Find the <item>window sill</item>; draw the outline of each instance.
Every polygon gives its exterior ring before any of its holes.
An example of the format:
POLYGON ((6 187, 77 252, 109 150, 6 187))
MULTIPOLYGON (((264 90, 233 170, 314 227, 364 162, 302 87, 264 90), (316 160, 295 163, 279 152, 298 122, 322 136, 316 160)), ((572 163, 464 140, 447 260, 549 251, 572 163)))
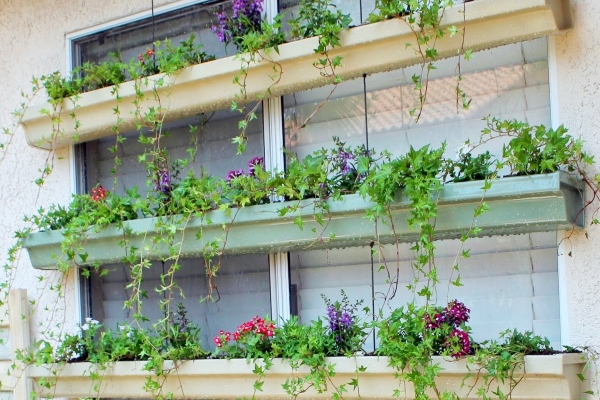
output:
MULTIPOLYGON (((532 39, 554 33, 571 27, 570 0, 478 0, 446 9, 441 27, 466 27, 465 47, 474 51, 532 39)), ((132 82, 121 84, 118 90, 120 102, 115 99, 114 88, 109 87, 80 95, 75 105, 70 101, 63 102, 60 118, 61 133, 52 138, 52 119, 40 111, 53 109, 49 103, 27 109, 22 120, 27 141, 31 146, 47 149, 53 149, 112 135, 117 118, 113 110, 118 105, 123 122, 118 126, 121 132, 135 129, 135 88, 132 82), (81 125, 75 130, 76 121, 81 125)), ((143 85, 142 90, 147 99, 143 103, 143 107, 157 107, 152 91, 155 81, 164 78, 164 85, 158 90, 167 112, 167 120, 182 118, 204 112, 227 107, 240 91, 239 86, 231 83, 240 70, 240 61, 230 57, 187 68, 177 75, 164 77, 158 75, 148 78, 148 85, 143 85)), ((418 64, 420 60, 413 48, 405 46, 416 38, 404 20, 394 19, 349 29, 341 34, 341 47, 331 51, 330 57, 343 56, 343 66, 339 70, 339 74, 345 81, 362 76, 418 64)), ((271 95, 280 95, 332 84, 332 79, 323 77, 312 64, 320 57, 312 51, 317 45, 317 37, 280 45, 280 54, 268 53, 273 60, 281 65, 283 73, 279 82, 271 90, 271 95)), ((258 99, 272 83, 273 64, 263 61, 251 66, 249 70, 247 92, 250 99, 258 99)), ((446 36, 435 45, 440 58, 455 56, 462 43, 462 35, 446 36)))
MULTIPOLYGON (((302 200, 302 211, 291 212, 280 218, 278 210, 288 205, 293 206, 296 202, 266 204, 232 209, 230 217, 221 211, 208 212, 204 221, 211 220, 211 225, 197 218, 190 220, 176 235, 175 242, 182 242, 181 255, 185 257, 201 256, 206 243, 224 236, 223 225, 229 226, 224 254, 271 253, 296 250, 366 246, 378 238, 381 243, 411 242, 417 239, 417 232, 407 226, 406 220, 410 212, 410 203, 400 192, 397 200, 391 204, 395 232, 386 224, 380 222, 376 233, 375 224, 366 219, 365 212, 374 204, 357 195, 347 195, 340 201, 329 200, 329 215, 324 216, 325 226, 319 225, 313 218, 313 200, 302 200), (294 221, 299 215, 303 219, 303 230, 295 225, 294 221), (202 229, 202 239, 196 239, 196 235, 202 229)), ((481 181, 446 184, 438 195, 438 216, 436 220, 436 239, 458 238, 472 226, 481 228, 480 236, 503 235, 577 228, 583 226, 583 184, 564 172, 548 174, 497 179, 485 195, 485 201, 491 209, 474 219, 473 214, 484 194, 481 181)), ((113 225, 84 239, 84 250, 87 254, 87 265, 117 263, 125 256, 125 250, 118 244, 126 237, 129 246, 143 248, 156 234, 156 218, 129 220, 123 224, 132 232, 124 237, 123 230, 113 225)), ((61 257, 61 244, 64 238, 60 231, 30 233, 24 242, 34 269, 56 269, 57 257, 61 257)), ((169 255, 169 246, 157 247, 152 256, 158 258, 169 255)))
MULTIPOLYGON (((102 370, 89 363, 76 363, 59 366, 55 372, 47 365, 29 367, 26 373, 33 379, 37 396, 74 398, 98 397, 113 398, 143 398, 149 395, 143 389, 146 380, 154 374, 143 369, 145 362, 115 362, 102 370), (94 369, 98 371, 101 381, 92 381, 89 376, 94 369), (38 383, 43 379, 54 383, 48 389, 38 383), (96 384, 99 389, 97 394, 94 388, 96 384)), ((169 372, 166 378, 161 377, 162 393, 173 393, 173 398, 192 398, 233 399, 252 396, 252 383, 258 378, 253 372, 253 365, 242 359, 228 360, 205 360, 185 361, 178 363, 166 362, 164 370, 169 372)), ((525 376, 512 392, 512 399, 576 399, 581 397, 580 382, 576 374, 581 373, 586 358, 581 354, 560 354, 543 356, 526 356, 523 370, 515 373, 515 379, 525 376)), ((336 375, 332 381, 337 385, 347 383, 356 377, 356 369, 361 366, 366 367, 366 371, 358 374, 359 393, 348 385, 344 398, 378 399, 391 397, 395 389, 406 390, 400 397, 410 399, 415 397, 411 385, 403 385, 393 378, 394 369, 388 366, 389 360, 385 357, 359 357, 353 358, 337 357, 329 358, 328 362, 335 364, 336 375)), ((442 368, 437 383, 439 390, 455 390, 461 399, 479 399, 475 390, 470 391, 468 385, 476 384, 475 373, 469 370, 465 360, 453 361, 434 356, 432 361, 442 368), (470 372, 474 375, 463 381, 470 372)), ((288 398, 281 386, 292 373, 296 376, 301 376, 308 371, 304 366, 294 373, 284 360, 274 360, 273 366, 265 375, 262 391, 255 393, 258 399, 288 398)), ((331 399, 332 392, 317 393, 312 389, 301 397, 331 399)), ((507 384, 503 392, 508 393, 507 384)), ((483 384, 480 378, 478 385, 483 384)))

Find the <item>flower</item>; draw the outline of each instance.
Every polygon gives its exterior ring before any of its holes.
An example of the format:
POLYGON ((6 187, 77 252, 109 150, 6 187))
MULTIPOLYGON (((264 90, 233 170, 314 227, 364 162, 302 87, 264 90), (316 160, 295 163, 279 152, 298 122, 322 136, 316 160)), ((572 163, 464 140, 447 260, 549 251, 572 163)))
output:
POLYGON ((157 175, 155 185, 155 190, 166 194, 170 193, 172 189, 170 175, 168 169, 161 169, 157 171, 157 175))
POLYGON ((249 175, 251 176, 255 176, 255 172, 254 169, 256 166, 260 166, 264 171, 264 157, 260 157, 259 156, 252 158, 248 163, 249 171, 249 175))
POLYGON ((470 310, 461 302, 454 300, 449 302, 444 312, 448 321, 452 325, 460 325, 461 323, 465 323, 469 320, 469 316, 470 310))
POLYGON ((466 141, 463 145, 456 150, 456 158, 459 159, 464 155, 465 155, 469 153, 473 150, 473 147, 469 141, 466 141))
POLYGON ((149 49, 144 52, 139 54, 137 58, 142 63, 149 59, 155 54, 154 50, 150 49, 149 49))
POLYGON ((238 170, 233 170, 229 171, 226 177, 226 182, 229 183, 230 183, 230 181, 234 179, 244 175, 244 173, 242 169, 236 169, 238 170))
POLYGON ((227 43, 234 42, 238 46, 241 42, 243 36, 248 32, 261 32, 262 15, 263 7, 263 0, 232 0, 232 12, 231 16, 222 11, 217 13, 218 25, 214 25, 210 28, 218 37, 221 42, 227 43))
POLYGON ((107 196, 107 191, 100 185, 97 186, 97 187, 91 190, 91 197, 93 201, 98 202, 103 199, 107 196))
POLYGON ((458 329, 453 330, 445 344, 449 349, 454 350, 451 354, 452 357, 457 358, 465 356, 469 354, 471 345, 470 340, 467 333, 458 329))

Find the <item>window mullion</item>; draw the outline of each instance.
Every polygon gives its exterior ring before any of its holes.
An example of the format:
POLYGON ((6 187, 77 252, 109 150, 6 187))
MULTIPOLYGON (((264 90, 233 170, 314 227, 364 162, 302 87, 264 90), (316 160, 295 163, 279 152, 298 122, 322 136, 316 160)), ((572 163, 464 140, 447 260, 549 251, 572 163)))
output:
MULTIPOLYGON (((282 171, 284 168, 284 155, 282 150, 284 146, 283 135, 282 101, 281 97, 275 97, 263 101, 265 161, 265 166, 267 170, 277 170, 282 171)), ((290 283, 288 261, 287 253, 269 254, 271 302, 272 318, 277 321, 284 321, 290 318, 290 302, 289 287, 290 283)))

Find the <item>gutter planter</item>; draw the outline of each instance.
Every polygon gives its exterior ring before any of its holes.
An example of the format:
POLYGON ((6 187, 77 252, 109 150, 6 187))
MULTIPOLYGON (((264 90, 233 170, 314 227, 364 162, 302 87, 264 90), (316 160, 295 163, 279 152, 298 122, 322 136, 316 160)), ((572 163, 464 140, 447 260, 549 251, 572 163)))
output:
MULTIPOLYGON (((570 0, 477 0, 447 8, 444 12, 440 27, 445 29, 455 25, 459 30, 465 27, 464 48, 475 51, 536 38, 572 28, 570 0)), ((54 109, 49 103, 27 109, 22 119, 26 140, 31 146, 47 149, 55 149, 112 135, 116 118, 114 108, 118 106, 122 120, 119 124, 121 132, 136 129, 135 105, 136 93, 134 82, 125 82, 117 88, 109 87, 81 94, 76 101, 65 100, 60 108, 60 133, 52 137, 52 118, 41 111, 54 109)), ((154 75, 140 88, 146 97, 141 107, 158 107, 152 94, 159 80, 165 83, 157 90, 167 107, 166 121, 227 107, 239 92, 239 86, 231 83, 240 71, 240 61, 229 57, 189 67, 174 76, 154 75)), ((361 26, 342 32, 340 36, 341 47, 330 50, 330 58, 341 56, 343 66, 336 71, 341 78, 348 80, 374 73, 392 70, 420 63, 421 59, 407 43, 415 43, 415 36, 404 19, 395 19, 361 26)), ((280 53, 271 50, 265 57, 282 66, 282 79, 267 92, 272 85, 273 63, 264 60, 248 67, 247 92, 250 101, 267 96, 276 96, 322 86, 333 83, 332 78, 324 78, 312 64, 321 57, 312 50, 318 47, 318 38, 314 37, 279 46, 280 53)), ((454 56, 463 44, 462 35, 446 35, 435 44, 439 59, 454 56)))
MULTIPOLYGON (((26 372, 33 380, 36 394, 41 397, 66 398, 148 398, 150 394, 142 389, 148 378, 158 379, 154 373, 143 369, 145 362, 122 361, 109 365, 104 371, 89 363, 74 363, 61 366, 30 366, 26 372), (92 380, 89 376, 92 371, 98 372, 101 380, 92 380), (39 383, 43 380, 52 382, 50 389, 39 383)), ((177 362, 165 362, 164 371, 168 372, 167 376, 158 378, 162 384, 162 394, 173 393, 173 398, 214 399, 227 399, 248 398, 253 395, 253 384, 258 377, 253 372, 254 365, 243 359, 227 360, 201 360, 177 362)), ((580 381, 577 376, 583 369, 585 358, 582 354, 557 354, 559 355, 526 356, 523 369, 514 373, 515 379, 523 378, 512 392, 512 399, 581 399, 580 381)), ((394 378, 394 369, 390 367, 387 357, 328 358, 329 363, 335 364, 336 375, 332 379, 335 385, 346 384, 347 392, 342 395, 346 399, 373 399, 392 398, 395 389, 402 391, 400 398, 414 399, 414 391, 411 385, 394 378), (357 377, 357 367, 366 367, 365 372, 358 373, 358 390, 354 390, 348 383, 357 377)), ((475 365, 467 366, 466 360, 450 361, 436 355, 431 362, 440 365, 441 371, 436 381, 439 391, 452 390, 462 399, 478 399, 477 389, 470 390, 471 385, 483 386, 483 379, 476 380, 475 365), (471 377, 464 379, 471 372, 471 377)), ((266 372, 262 391, 256 392, 256 399, 273 399, 290 398, 281 386, 289 377, 300 377, 308 372, 305 366, 294 372, 285 360, 275 359, 271 368, 266 372)), ((333 394, 332 387, 328 384, 328 392, 318 393, 312 388, 298 397, 305 399, 330 399, 333 394)), ((508 385, 502 385, 504 393, 508 393, 508 385)), ((495 382, 491 385, 493 390, 500 384, 495 382)))
MULTIPOLYGON (((225 238, 224 225, 228 228, 224 254, 271 253, 298 250, 366 246, 378 239, 381 243, 410 242, 415 241, 419 233, 408 227, 406 220, 410 213, 410 202, 400 191, 395 202, 391 204, 395 233, 386 223, 379 223, 377 236, 374 222, 366 219, 366 211, 374 205, 357 194, 344 196, 341 201, 328 200, 329 210, 324 216, 325 223, 322 227, 314 220, 315 204, 313 200, 301 200, 299 210, 280 217, 277 210, 297 205, 298 201, 251 206, 231 210, 229 217, 222 211, 210 211, 203 219, 193 218, 175 234, 175 243, 182 243, 180 254, 184 257, 200 257, 206 245, 215 239, 225 238), (295 225, 294 221, 299 215, 303 221, 303 230, 295 225)), ((481 229, 480 236, 502 235, 579 228, 583 227, 583 183, 564 172, 548 174, 505 178, 495 180, 483 199, 491 209, 474 219, 474 210, 481 202, 484 194, 482 181, 445 184, 438 194, 438 215, 436 221, 436 239, 458 238, 472 225, 481 229)), ((83 250, 88 256, 84 265, 118 263, 125 255, 125 249, 119 245, 126 238, 128 245, 141 249, 157 235, 155 217, 123 222, 127 234, 115 224, 82 239, 83 250)), ((60 230, 31 233, 24 241, 24 246, 28 251, 32 265, 37 269, 55 269, 58 257, 63 257, 60 244, 65 240, 60 230)), ((153 250, 153 257, 158 258, 170 255, 168 246, 157 246, 153 250)))

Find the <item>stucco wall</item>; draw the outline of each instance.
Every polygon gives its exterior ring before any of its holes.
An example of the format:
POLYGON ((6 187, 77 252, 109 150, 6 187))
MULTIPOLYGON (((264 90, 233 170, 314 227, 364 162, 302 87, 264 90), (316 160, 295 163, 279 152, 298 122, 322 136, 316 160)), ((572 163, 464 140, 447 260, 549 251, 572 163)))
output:
MULTIPOLYGON (((593 0, 571 0, 574 23, 574 29, 565 34, 555 36, 556 68, 557 79, 556 84, 555 112, 558 122, 569 128, 572 134, 585 138, 587 150, 595 157, 596 162, 600 161, 600 100, 600 76, 598 68, 600 57, 600 2, 593 0)), ((587 227, 588 238, 583 234, 576 235, 564 243, 566 251, 572 251, 572 257, 565 256, 565 269, 568 318, 567 326, 570 344, 592 346, 596 352, 600 347, 600 247, 600 227, 596 225, 587 227)), ((597 164, 590 172, 594 174, 600 173, 600 168, 597 164)), ((586 218, 588 226, 594 216, 589 212, 586 218)))
MULTIPOLYGON (((597 132, 600 128, 600 79, 597 62, 600 58, 600 21, 597 17, 600 12, 600 3, 593 0, 572 0, 575 28, 566 34, 555 37, 556 51, 556 64, 558 76, 557 85, 558 96, 557 101, 559 122, 568 127, 572 134, 579 135, 585 139, 587 150, 595 156, 596 161, 600 161, 600 136, 597 132)), ((576 301, 571 304, 571 315, 575 319, 571 321, 573 339, 586 340, 595 336, 595 342, 600 344, 600 319, 585 318, 594 308, 600 312, 600 270, 597 266, 599 253, 596 244, 600 239, 600 228, 593 226, 587 229, 589 240, 580 235, 573 241, 573 261, 569 267, 569 288, 576 301), (572 315, 579 310, 585 314, 572 315), (578 308, 577 303, 583 303, 578 308)), ((596 167, 592 172, 599 173, 600 168, 596 167)), ((589 223, 591 215, 587 215, 589 223)))

